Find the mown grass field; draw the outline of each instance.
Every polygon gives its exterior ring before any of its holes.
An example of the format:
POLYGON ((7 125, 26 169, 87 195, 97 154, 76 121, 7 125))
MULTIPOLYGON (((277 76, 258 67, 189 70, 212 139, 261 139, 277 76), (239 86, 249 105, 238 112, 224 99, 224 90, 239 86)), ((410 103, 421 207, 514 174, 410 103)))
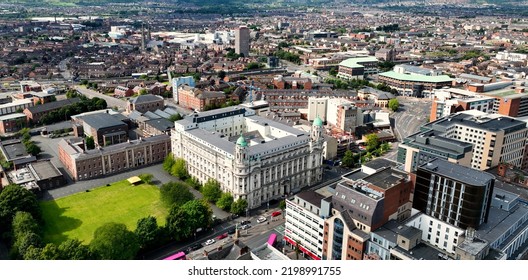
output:
POLYGON ((161 204, 159 188, 155 186, 144 184, 133 186, 125 180, 110 185, 93 189, 88 192, 79 193, 52 201, 41 202, 41 206, 45 223, 44 228, 44 241, 59 244, 67 239, 77 238, 87 245, 92 240, 93 234, 98 227, 108 222, 114 222, 126 224, 129 230, 134 230, 138 219, 151 215, 157 218, 159 225, 164 224, 168 209, 161 204))

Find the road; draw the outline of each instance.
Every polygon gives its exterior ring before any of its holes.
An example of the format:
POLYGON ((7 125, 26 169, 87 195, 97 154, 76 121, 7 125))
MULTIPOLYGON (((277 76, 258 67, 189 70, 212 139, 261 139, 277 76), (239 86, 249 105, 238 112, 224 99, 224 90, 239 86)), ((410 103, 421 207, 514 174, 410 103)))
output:
POLYGON ((106 100, 107 104, 108 107, 111 108, 116 107, 124 110, 126 107, 126 101, 106 95, 96 91, 80 86, 77 85, 73 87, 80 93, 90 98, 97 97, 106 100))
POLYGON ((233 242, 233 235, 221 240, 215 238, 220 235, 227 232, 232 229, 243 220, 250 220, 252 226, 247 230, 239 230, 239 240, 241 241, 251 249, 253 249, 267 242, 268 238, 271 233, 277 233, 277 241, 283 240, 285 220, 283 214, 271 221, 271 213, 280 209, 271 207, 269 210, 259 210, 255 216, 248 218, 242 217, 229 221, 217 226, 213 230, 194 238, 195 240, 187 242, 170 244, 164 247, 146 254, 144 259, 162 259, 175 253, 181 251, 185 251, 190 247, 201 243, 204 247, 192 252, 188 253, 189 258, 195 259, 203 254, 204 251, 211 252, 216 250, 224 244, 233 242), (267 217, 267 221, 259 224, 255 220, 261 216, 267 217), (210 239, 217 239, 216 242, 210 245, 205 246, 204 242, 210 239))
POLYGON ((394 124, 396 133, 396 135, 400 141, 410 135, 418 131, 420 126, 424 124, 428 121, 428 117, 430 113, 431 107, 431 101, 427 99, 408 98, 404 97, 397 97, 400 104, 400 108, 392 116, 395 122, 394 124))
POLYGON ((72 76, 70 71, 68 70, 67 65, 71 59, 71 57, 69 57, 59 62, 58 66, 61 72, 62 77, 66 80, 68 80, 72 79, 72 76))

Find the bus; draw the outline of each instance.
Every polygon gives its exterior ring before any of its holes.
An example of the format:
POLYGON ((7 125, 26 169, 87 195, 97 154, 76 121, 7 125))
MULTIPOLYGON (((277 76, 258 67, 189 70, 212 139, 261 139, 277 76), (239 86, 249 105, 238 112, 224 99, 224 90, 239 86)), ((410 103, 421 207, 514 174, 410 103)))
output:
POLYGON ((164 258, 164 260, 186 260, 186 254, 182 251, 181 251, 177 253, 168 257, 164 258))

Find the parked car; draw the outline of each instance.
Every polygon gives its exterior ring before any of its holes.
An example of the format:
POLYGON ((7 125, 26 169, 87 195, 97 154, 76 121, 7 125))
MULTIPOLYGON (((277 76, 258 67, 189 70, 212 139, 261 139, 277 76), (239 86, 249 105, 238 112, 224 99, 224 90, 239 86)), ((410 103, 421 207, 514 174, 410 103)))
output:
POLYGON ((252 226, 249 224, 244 224, 246 225, 242 225, 241 228, 242 230, 246 230, 250 228, 252 226))
POLYGON ((191 246, 186 250, 188 254, 189 253, 193 251, 197 250, 203 247, 202 244, 198 243, 196 244, 195 244, 191 246))
POLYGON ((247 225, 251 223, 251 221, 249 220, 245 220, 241 222, 241 225, 247 225))
POLYGON ((267 220, 266 217, 261 216, 261 218, 260 216, 257 220, 257 223, 262 223, 266 221, 267 220))
POLYGON ((215 239, 210 239, 208 240, 204 243, 206 247, 207 246, 215 243, 215 239))
POLYGON ((234 227, 232 228, 230 228, 227 233, 230 234, 234 234, 236 230, 236 228, 234 227))
POLYGON ((281 215, 283 213, 280 211, 276 211, 272 213, 271 216, 274 217, 281 215))
POLYGON ((226 233, 228 232, 224 233, 218 236, 217 237, 218 240, 224 239, 224 238, 228 237, 228 233, 226 233))

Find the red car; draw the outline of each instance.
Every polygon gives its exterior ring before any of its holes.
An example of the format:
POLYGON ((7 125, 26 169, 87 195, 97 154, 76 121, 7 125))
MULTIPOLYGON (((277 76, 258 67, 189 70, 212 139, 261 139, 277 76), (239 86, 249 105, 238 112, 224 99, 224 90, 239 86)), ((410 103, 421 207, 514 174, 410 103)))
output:
POLYGON ((224 238, 228 237, 228 233, 223 233, 225 234, 222 234, 218 236, 217 237, 218 240, 224 239, 224 238))
POLYGON ((271 216, 274 217, 278 216, 282 214, 281 211, 276 211, 272 213, 271 216))

